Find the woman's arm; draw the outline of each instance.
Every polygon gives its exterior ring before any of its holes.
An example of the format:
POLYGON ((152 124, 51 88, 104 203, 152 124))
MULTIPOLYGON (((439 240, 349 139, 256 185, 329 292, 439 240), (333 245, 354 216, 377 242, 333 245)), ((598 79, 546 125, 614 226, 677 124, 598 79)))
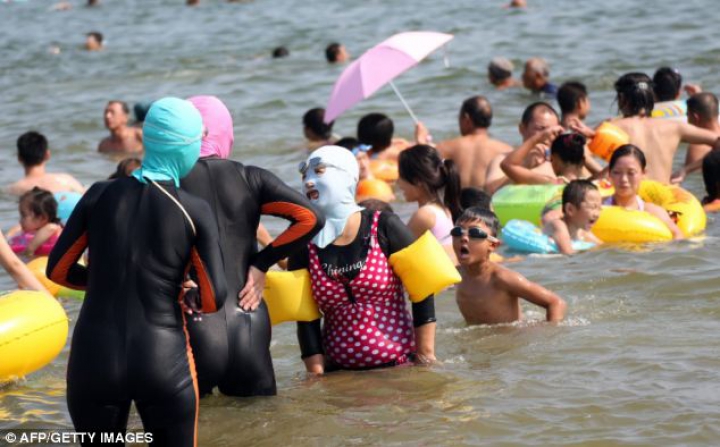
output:
POLYGON ((324 374, 324 351, 322 343, 321 326, 321 320, 319 319, 310 322, 297 322, 297 336, 301 351, 302 358, 308 372, 314 374, 324 374))
POLYGON ((413 236, 413 240, 418 238, 427 231, 434 227, 436 220, 436 216, 434 212, 428 208, 430 206, 425 206, 420 208, 413 214, 408 222, 407 227, 413 236))
POLYGON ((563 132, 562 126, 553 126, 534 136, 522 143, 520 147, 507 155, 500 165, 504 173, 514 182, 520 184, 542 184, 551 183, 553 179, 545 175, 533 171, 524 165, 525 160, 532 149, 541 144, 546 144, 549 146, 555 138, 563 132))
POLYGON ((659 218, 668 228, 671 232, 674 240, 683 239, 685 236, 675 223, 670 217, 665 209, 654 204, 650 203, 645 203, 645 210, 651 214, 659 218))

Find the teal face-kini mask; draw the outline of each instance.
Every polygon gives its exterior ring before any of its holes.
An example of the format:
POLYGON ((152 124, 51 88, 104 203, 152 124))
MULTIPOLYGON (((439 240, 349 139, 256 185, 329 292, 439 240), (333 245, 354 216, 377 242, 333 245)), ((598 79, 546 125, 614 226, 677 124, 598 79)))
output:
POLYGON ((355 196, 359 175, 359 169, 354 155, 347 149, 337 146, 324 146, 311 153, 306 161, 301 163, 300 170, 305 177, 303 181, 303 191, 306 195, 310 190, 316 190, 318 194, 318 199, 311 199, 312 203, 322 211, 326 219, 325 226, 315 236, 312 241, 320 248, 324 248, 335 240, 343 231, 349 217, 355 212, 362 210, 355 202, 355 196), (325 172, 319 175, 314 170, 320 166, 325 166, 325 172))
POLYGON ((176 187, 179 187, 179 180, 188 174, 193 167, 199 157, 203 128, 202 118, 199 112, 190 102, 177 98, 167 97, 154 102, 149 110, 143 125, 143 142, 145 153, 141 167, 131 174, 142 183, 147 183, 146 179, 157 181, 173 181, 176 187))

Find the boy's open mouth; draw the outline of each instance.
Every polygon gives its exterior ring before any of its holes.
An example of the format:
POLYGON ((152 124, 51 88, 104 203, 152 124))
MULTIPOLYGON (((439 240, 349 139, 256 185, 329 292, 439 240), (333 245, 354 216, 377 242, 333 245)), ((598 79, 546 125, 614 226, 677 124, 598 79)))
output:
POLYGON ((314 200, 319 198, 319 194, 318 191, 314 190, 309 190, 306 194, 306 195, 310 200, 314 200))
POLYGON ((460 254, 463 255, 469 255, 469 248, 466 246, 461 246, 460 250, 460 254))

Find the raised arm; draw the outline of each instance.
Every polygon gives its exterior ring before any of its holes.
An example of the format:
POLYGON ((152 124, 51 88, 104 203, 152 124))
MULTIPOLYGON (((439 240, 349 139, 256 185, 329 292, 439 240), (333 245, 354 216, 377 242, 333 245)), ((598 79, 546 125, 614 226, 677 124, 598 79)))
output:
POLYGON ((563 132, 562 126, 553 126, 534 136, 523 142, 519 148, 507 155, 500 165, 506 176, 516 183, 521 184, 546 184, 552 182, 553 178, 547 176, 533 171, 524 166, 524 162, 531 150, 539 145, 550 145, 555 138, 563 132))
POLYGON ((546 309, 546 319, 550 322, 557 322, 563 320, 566 310, 566 303, 556 294, 536 283, 530 281, 518 273, 507 269, 502 269, 498 274, 498 278, 504 288, 514 295, 546 309))

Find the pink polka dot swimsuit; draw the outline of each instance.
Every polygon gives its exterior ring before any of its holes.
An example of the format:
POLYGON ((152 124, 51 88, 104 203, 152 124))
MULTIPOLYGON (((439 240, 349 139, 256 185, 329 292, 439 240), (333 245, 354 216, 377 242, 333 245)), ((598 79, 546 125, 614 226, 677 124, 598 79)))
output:
POLYGON ((414 331, 410 315, 406 307, 402 284, 399 279, 392 271, 377 239, 378 221, 380 213, 376 212, 373 217, 369 250, 364 266, 352 281, 330 278, 321 267, 316 245, 309 244, 311 278, 313 294, 324 316, 323 339, 326 354, 332 362, 346 369, 364 369, 390 364, 400 364, 408 361, 408 355, 415 351, 414 331))

